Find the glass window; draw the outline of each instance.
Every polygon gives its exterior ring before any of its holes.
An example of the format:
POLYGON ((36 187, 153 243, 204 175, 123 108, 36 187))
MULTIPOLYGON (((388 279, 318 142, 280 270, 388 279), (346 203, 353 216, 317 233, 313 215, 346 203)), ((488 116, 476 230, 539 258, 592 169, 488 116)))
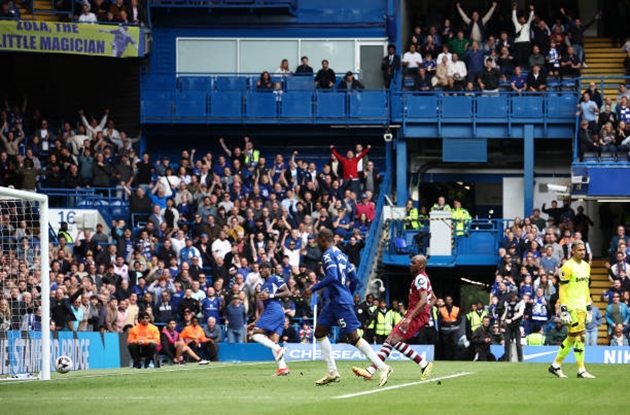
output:
POLYGON ((238 72, 237 63, 237 40, 202 39, 180 39, 177 40, 177 72, 198 73, 231 73, 238 72))

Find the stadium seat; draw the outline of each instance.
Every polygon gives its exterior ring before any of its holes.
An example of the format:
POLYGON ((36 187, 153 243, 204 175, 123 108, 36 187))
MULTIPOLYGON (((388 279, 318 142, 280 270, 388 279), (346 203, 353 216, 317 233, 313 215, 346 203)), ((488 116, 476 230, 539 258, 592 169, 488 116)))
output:
POLYGON ((143 95, 141 109, 142 119, 156 119, 167 118, 172 115, 173 98, 171 92, 155 91, 146 91, 143 95))
POLYGON ((543 96, 513 96, 512 99, 512 116, 516 118, 543 118, 543 96))
POLYGON ((205 118, 207 114, 207 96, 206 92, 191 91, 187 92, 176 92, 176 101, 175 112, 177 117, 188 118, 205 118))
POLYGON ((557 117, 563 117, 575 118, 575 109, 576 99, 574 95, 569 93, 570 94, 556 95, 547 95, 547 113, 551 120, 557 117))
POLYGON ((246 115, 250 118, 275 118, 277 114, 277 99, 278 95, 272 92, 249 92, 246 96, 246 115))
POLYGON ((240 92, 226 91, 224 92, 214 92, 211 94, 210 109, 210 113, 212 117, 221 118, 240 118, 242 115, 242 95, 240 92))
POLYGON ((406 108, 407 116, 411 119, 424 119, 435 120, 437 116, 437 97, 434 95, 405 95, 406 103, 406 108))
POLYGON ((215 79, 214 86, 217 91, 246 91, 248 82, 246 77, 230 76, 219 76, 215 79))
POLYGON ((477 118, 496 118, 505 119, 507 116, 508 106, 507 99, 508 99, 506 95, 494 96, 479 95, 476 99, 477 107, 477 118))
POLYGON ((316 113, 317 117, 326 118, 346 118, 346 106, 345 104, 346 94, 337 92, 317 92, 316 96, 317 98, 317 109, 316 113))
POLYGON ((314 89, 314 78, 311 76, 292 76, 287 78, 286 79, 286 90, 291 91, 300 90, 309 91, 314 89))
POLYGON ((473 98, 472 96, 450 96, 442 98, 442 118, 469 118, 472 116, 473 98))
POLYGON ((187 76, 185 77, 180 77, 178 80, 178 89, 182 91, 199 91, 199 92, 211 90, 212 84, 212 78, 205 76, 187 76))
POLYGON ((407 243, 406 239, 402 237, 398 237, 393 239, 395 253, 400 255, 403 254, 409 254, 410 252, 407 243))
POLYGON ((387 94, 384 92, 351 92, 349 95, 349 101, 350 117, 364 119, 387 119, 387 94))
POLYGON ((312 97, 313 94, 309 92, 288 92, 282 95, 281 110, 281 116, 284 118, 311 118, 313 114, 312 97))

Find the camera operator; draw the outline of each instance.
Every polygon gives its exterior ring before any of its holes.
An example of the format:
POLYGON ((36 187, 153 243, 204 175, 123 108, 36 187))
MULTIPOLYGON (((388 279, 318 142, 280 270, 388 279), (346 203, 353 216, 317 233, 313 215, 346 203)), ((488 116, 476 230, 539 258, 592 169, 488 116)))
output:
POLYGON ((503 322, 505 330, 505 362, 511 362, 511 344, 513 340, 516 344, 517 352, 519 362, 523 362, 523 355, 521 341, 521 324, 525 310, 525 303, 519 298, 518 294, 515 290, 511 290, 509 296, 509 300, 505 302, 505 310, 502 316, 501 321, 503 322))

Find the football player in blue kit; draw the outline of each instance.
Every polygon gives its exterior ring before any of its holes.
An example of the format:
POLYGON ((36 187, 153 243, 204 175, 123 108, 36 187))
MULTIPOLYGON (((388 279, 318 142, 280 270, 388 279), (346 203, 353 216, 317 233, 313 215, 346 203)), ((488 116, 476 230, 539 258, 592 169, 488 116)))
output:
POLYGON ((277 275, 272 275, 272 265, 268 262, 263 262, 259 264, 259 273, 264 282, 263 284, 259 286, 258 299, 263 301, 264 309, 258 319, 249 325, 249 329, 253 327, 253 333, 252 340, 256 341, 272 350, 274 358, 278 364, 278 369, 273 376, 283 376, 288 375, 290 371, 284 359, 285 349, 278 344, 284 329, 284 325, 285 319, 283 307, 280 303, 280 299, 292 296, 282 277, 277 275))
POLYGON ((361 338, 357 331, 360 325, 353 308, 354 303, 352 293, 358 281, 354 267, 348 260, 347 256, 334 245, 332 230, 324 228, 319 231, 317 241, 322 254, 322 266, 325 273, 325 278, 305 291, 305 297, 321 289, 326 289, 326 295, 330 301, 322 310, 318 318, 315 334, 319 344, 323 358, 327 365, 328 372, 326 376, 316 381, 316 385, 325 385, 329 383, 341 381, 332 352, 332 346, 328 338, 331 326, 338 325, 350 343, 356 347, 379 369, 379 386, 385 385, 392 371, 391 367, 385 364, 377 355, 368 342, 361 338))

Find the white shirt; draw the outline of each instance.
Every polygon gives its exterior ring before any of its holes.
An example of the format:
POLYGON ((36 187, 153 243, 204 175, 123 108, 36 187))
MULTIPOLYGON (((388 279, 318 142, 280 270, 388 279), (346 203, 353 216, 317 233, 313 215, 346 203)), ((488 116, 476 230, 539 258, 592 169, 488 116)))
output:
POLYGON ((217 238, 212 244, 211 251, 212 249, 213 254, 222 257, 220 258, 224 258, 227 253, 231 252, 232 245, 229 240, 226 239, 222 241, 221 239, 217 238))
POLYGON ((406 67, 409 68, 418 68, 422 63, 422 57, 420 53, 416 52, 406 52, 403 56, 403 63, 407 63, 406 67))
POLYGON ((437 64, 442 63, 442 60, 445 55, 447 58, 447 64, 450 64, 452 61, 452 54, 450 53, 445 53, 443 52, 438 55, 437 60, 436 59, 437 64))
POLYGON ((97 19, 94 13, 90 12, 86 13, 88 14, 81 14, 78 20, 82 23, 97 23, 97 19))
POLYGON ((451 62, 448 66, 448 77, 452 77, 457 73, 459 74, 461 78, 466 78, 467 74, 467 69, 465 63, 462 61, 458 61, 456 62, 451 62))
POLYGON ((530 42, 530 26, 534 15, 534 11, 530 11, 529 15, 529 19, 527 20, 525 24, 521 25, 518 20, 516 10, 512 10, 512 21, 514 25, 515 29, 515 33, 519 35, 514 38, 514 43, 526 42, 530 42))

